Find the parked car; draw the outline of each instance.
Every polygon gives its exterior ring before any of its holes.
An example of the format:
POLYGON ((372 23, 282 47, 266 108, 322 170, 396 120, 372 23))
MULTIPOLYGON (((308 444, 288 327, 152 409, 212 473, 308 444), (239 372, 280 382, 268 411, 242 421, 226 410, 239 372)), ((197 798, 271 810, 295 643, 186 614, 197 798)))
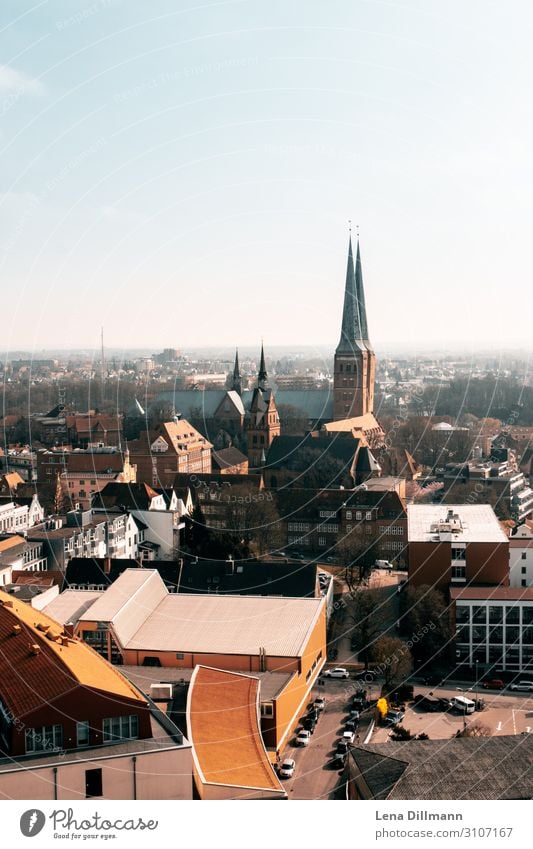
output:
POLYGON ((279 765, 278 770, 278 775, 282 778, 289 778, 293 777, 294 772, 296 764, 293 759, 288 758, 283 760, 279 765))
POLYGON ((405 715, 403 711, 399 710, 389 710, 382 721, 386 725, 395 725, 400 724, 403 720, 405 715))
POLYGON ((393 567, 393 565, 390 561, 386 560, 379 560, 379 559, 375 561, 374 568, 379 569, 390 571, 392 571, 393 567))
POLYGON ((349 679, 349 673, 347 669, 342 667, 337 667, 333 669, 327 669, 322 673, 324 677, 332 678, 336 678, 349 679))
POLYGON ((310 741, 310 737, 311 735, 309 730, 304 729, 298 732, 297 736, 295 741, 297 746, 308 746, 310 741))
POLYGON ((440 707, 441 710, 446 711, 450 710, 453 708, 453 704, 451 700, 451 699, 444 697, 439 697, 438 700, 440 707))
POLYGON ((356 672, 354 675, 354 680, 363 682, 366 681, 374 681, 380 674, 379 670, 371 669, 367 669, 369 670, 356 672))
POLYGON ((313 705, 315 709, 316 710, 320 712, 324 710, 325 709, 326 701, 324 697, 318 697, 314 700, 313 705))
POLYGON ((391 699, 400 702, 408 701, 412 701, 414 697, 414 688, 412 684, 402 684, 394 690, 391 694, 391 699))
POLYGON ((339 739, 337 743, 336 749, 336 753, 339 754, 346 754, 348 751, 348 741, 344 739, 339 739))
POLYGON ((315 732, 314 731, 316 726, 316 721, 309 717, 305 717, 302 721, 302 725, 304 730, 309 731, 311 734, 315 732))
POLYGON ((356 710, 350 710, 349 717, 349 721, 358 722, 359 722, 360 718, 360 711, 356 710))
POLYGON ((354 732, 356 729, 358 725, 358 719, 348 719, 345 723, 345 730, 354 732))
POLYGON ((308 712, 307 717, 311 719, 315 722, 317 722, 319 718, 319 711, 314 707, 312 707, 308 712))
POLYGON ((505 683, 500 679, 494 678, 496 679, 488 679, 482 682, 482 687, 486 689, 492 689, 501 690, 505 688, 505 683))
POLYGON ((509 689, 514 691, 518 690, 527 691, 533 691, 533 682, 529 681, 518 681, 520 682, 510 684, 509 689))
POLYGON ((353 743, 354 739, 355 739, 355 735, 353 731, 348 730, 343 733, 342 738, 344 740, 349 744, 353 743))
POLYGON ((337 753, 333 758, 330 763, 332 769, 336 769, 338 770, 343 769, 346 761, 347 753, 337 753))
POLYGON ((440 699, 429 695, 417 694, 414 698, 414 703, 422 710, 430 712, 434 712, 439 711, 443 709, 440 703, 440 699))

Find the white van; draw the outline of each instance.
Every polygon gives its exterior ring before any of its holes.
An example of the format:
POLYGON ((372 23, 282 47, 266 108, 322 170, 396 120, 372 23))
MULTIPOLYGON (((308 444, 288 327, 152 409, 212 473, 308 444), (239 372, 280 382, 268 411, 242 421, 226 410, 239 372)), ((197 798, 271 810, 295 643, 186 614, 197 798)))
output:
POLYGON ((451 699, 452 707, 457 710, 464 714, 473 714, 475 711, 475 702, 472 700, 462 696, 456 696, 451 699))
POLYGON ((392 563, 390 561, 384 560, 379 560, 379 559, 375 561, 374 568, 379 569, 387 570, 388 571, 392 571, 393 567, 392 563))

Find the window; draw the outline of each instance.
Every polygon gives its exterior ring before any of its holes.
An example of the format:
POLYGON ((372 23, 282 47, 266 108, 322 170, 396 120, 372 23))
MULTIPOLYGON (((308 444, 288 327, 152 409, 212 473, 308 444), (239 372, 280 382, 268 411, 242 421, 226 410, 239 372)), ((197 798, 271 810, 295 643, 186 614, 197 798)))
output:
POLYGON ((522 579, 521 582, 521 586, 523 587, 527 587, 527 581, 526 579, 522 579))
POLYGON ((346 520, 352 520, 352 512, 351 510, 347 510, 346 513, 346 520))
POLYGON ((522 560, 526 559, 526 552, 522 552, 521 554, 521 558, 522 560))
POLYGON ((99 797, 103 795, 102 778, 102 768, 97 768, 95 769, 90 769, 85 771, 85 797, 88 798, 99 797))
POLYGON ((348 534, 352 532, 352 525, 347 525, 346 527, 346 531, 348 534))
POLYGON ((368 522, 369 521, 372 519, 372 512, 370 511, 366 511, 365 518, 368 522))
MULTIPOLYGON (((182 652, 177 652, 176 655, 176 659, 180 660, 184 660, 184 653, 182 652)), ((190 582, 193 579, 189 579, 190 582)))
POLYGON ((362 518, 362 512, 360 511, 356 511, 356 520, 361 520, 362 518))
POLYGON ((26 753, 49 751, 61 749, 63 744, 63 728, 60 724, 35 728, 28 728, 25 733, 26 753))
POLYGON ((326 537, 322 536, 319 536, 318 541, 318 545, 322 547, 326 546, 326 537))
POLYGON ((273 709, 273 705, 271 702, 269 703, 266 702, 261 704, 261 716, 264 717, 273 717, 274 712, 273 709))
POLYGON ((138 739, 138 718, 136 714, 127 716, 115 717, 103 720, 103 743, 112 743, 128 739, 138 739))
POLYGON ((466 560, 466 549, 462 548, 453 548, 452 546, 451 552, 451 556, 452 560, 466 560))
POLYGON ((451 576, 452 580, 461 580, 466 578, 466 566, 453 566, 451 572, 451 576))
POLYGON ((322 518, 330 518, 335 517, 336 513, 335 511, 320 510, 318 515, 322 518))
POLYGON ((89 745, 89 721, 87 720, 85 721, 77 722, 77 746, 81 747, 89 745))
POLYGON ((521 567, 521 574, 526 574, 527 572, 527 567, 521 567))

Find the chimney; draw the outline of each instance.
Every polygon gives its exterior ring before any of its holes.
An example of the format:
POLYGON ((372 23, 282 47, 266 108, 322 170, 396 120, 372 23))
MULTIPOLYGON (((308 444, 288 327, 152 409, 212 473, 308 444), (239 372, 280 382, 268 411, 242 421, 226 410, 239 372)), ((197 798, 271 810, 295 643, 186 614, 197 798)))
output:
POLYGON ((109 557, 105 557, 104 560, 104 573, 108 575, 110 574, 111 566, 111 558, 109 557))
POLYGON ((32 644, 29 646, 30 652, 33 655, 38 655, 41 651, 41 647, 37 644, 32 644))
POLYGON ((17 635, 21 633, 22 630, 20 624, 16 624, 13 626, 12 633, 13 635, 17 635))
POLYGON ((74 638, 74 624, 73 622, 69 622, 64 625, 64 631, 67 636, 67 637, 74 638))

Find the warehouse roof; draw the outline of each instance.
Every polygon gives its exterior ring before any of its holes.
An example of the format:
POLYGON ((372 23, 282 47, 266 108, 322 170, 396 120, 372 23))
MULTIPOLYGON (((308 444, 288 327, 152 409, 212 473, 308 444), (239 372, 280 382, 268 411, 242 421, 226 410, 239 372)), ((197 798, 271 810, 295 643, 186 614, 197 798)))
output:
POLYGON ((264 648, 267 654, 285 657, 298 657, 321 611, 324 599, 257 596, 182 595, 168 592, 158 571, 146 569, 127 569, 81 617, 80 621, 95 621, 112 622, 115 634, 123 648, 135 650, 170 651, 230 654, 258 654, 260 648, 264 648))

